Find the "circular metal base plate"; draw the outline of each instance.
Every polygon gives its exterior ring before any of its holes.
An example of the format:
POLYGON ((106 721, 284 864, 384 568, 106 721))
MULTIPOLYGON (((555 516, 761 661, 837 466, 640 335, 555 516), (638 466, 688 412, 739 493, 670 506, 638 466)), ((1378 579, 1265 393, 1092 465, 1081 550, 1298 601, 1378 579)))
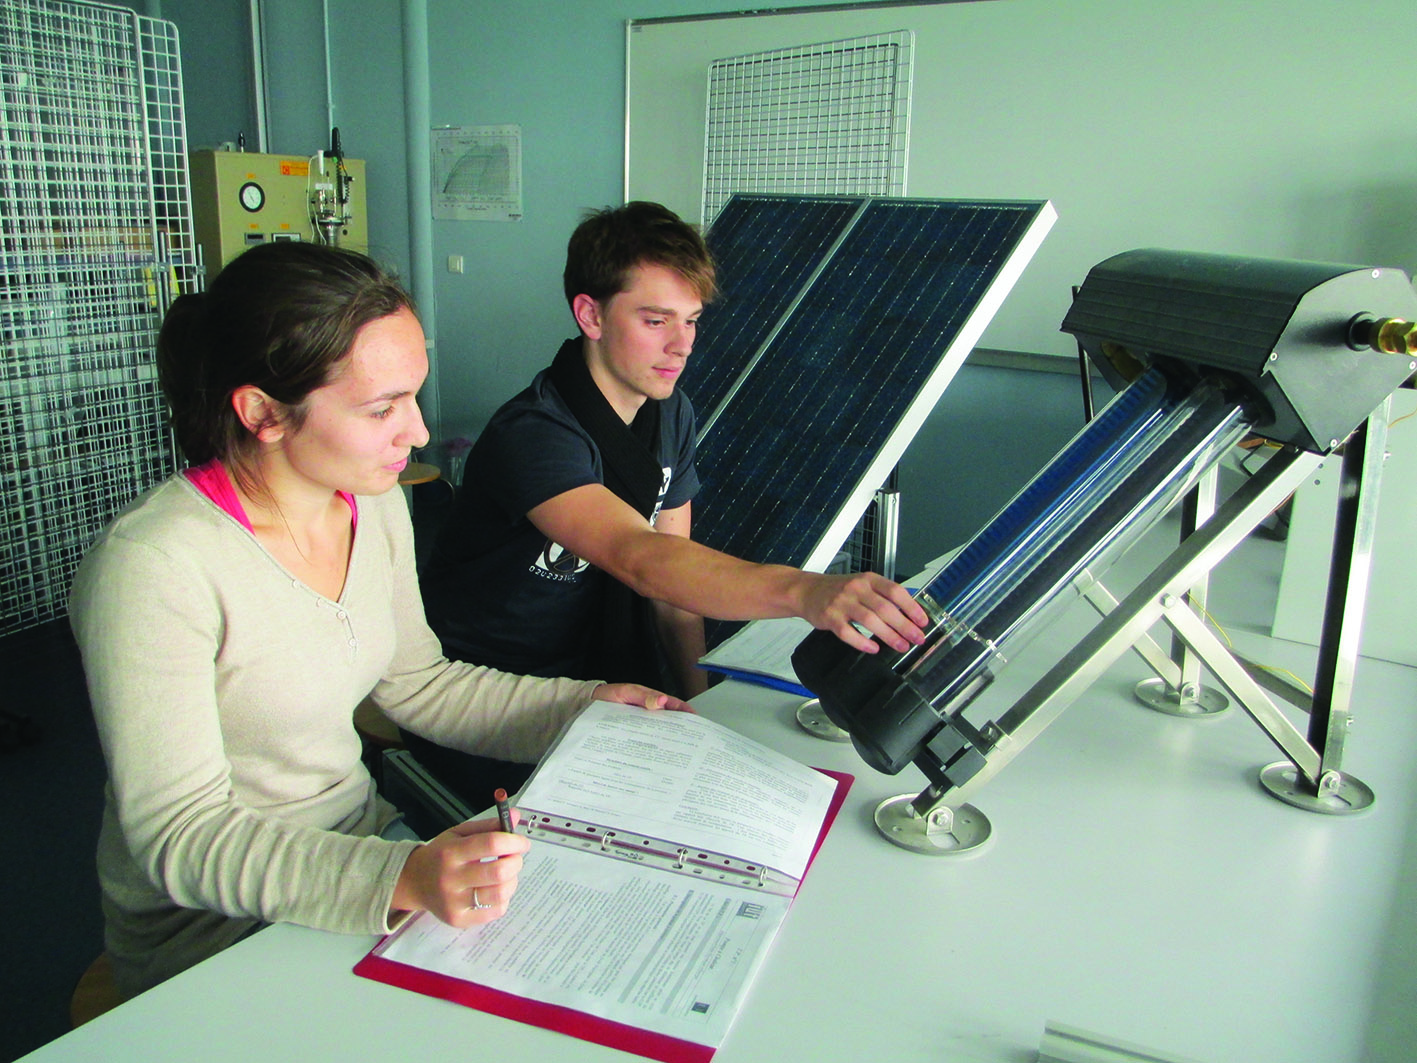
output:
POLYGON ((796 720, 803 729, 816 737, 831 741, 844 742, 850 740, 849 732, 836 726, 827 716, 818 699, 813 698, 801 704, 796 711, 796 720))
POLYGON ((963 804, 953 809, 953 822, 950 827, 927 831, 927 819, 918 815, 913 808, 914 794, 904 794, 884 801, 875 809, 874 820, 879 831, 892 843, 912 851, 929 855, 958 855, 977 852, 992 837, 992 827, 987 817, 972 805, 963 804))
POLYGON ((1372 806, 1376 799, 1374 792, 1358 779, 1340 772, 1327 772, 1318 794, 1311 793, 1307 783, 1301 785, 1299 770, 1290 761, 1282 761, 1264 767, 1259 774, 1260 784, 1273 796, 1286 803, 1311 812, 1333 815, 1347 815, 1360 812, 1372 806))
POLYGON ((1161 678, 1152 678, 1138 683, 1134 691, 1134 696, 1145 705, 1157 711, 1174 716, 1204 718, 1218 715, 1229 709, 1229 699, 1221 692, 1212 688, 1201 688, 1196 699, 1192 700, 1183 699, 1161 678))

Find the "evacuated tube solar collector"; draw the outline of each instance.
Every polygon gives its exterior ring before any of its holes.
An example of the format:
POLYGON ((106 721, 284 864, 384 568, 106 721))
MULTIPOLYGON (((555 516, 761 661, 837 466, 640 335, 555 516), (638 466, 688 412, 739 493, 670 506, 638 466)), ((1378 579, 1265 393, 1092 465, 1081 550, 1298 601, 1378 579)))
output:
MULTIPOLYGON (((797 674, 871 767, 893 775, 913 761, 930 784, 888 823, 941 814, 961 849, 987 837, 987 821, 963 800, 1016 753, 1155 619, 1139 604, 1131 633, 1120 615, 1104 620, 1118 631, 1087 639, 1022 700, 997 720, 972 724, 963 713, 1070 587, 1082 590, 1248 432, 1284 445, 1286 476, 1263 488, 1282 497, 1414 372, 1417 299, 1405 274, 1397 270, 1146 250, 1117 255, 1093 268, 1063 322, 1121 393, 916 595, 933 620, 924 644, 902 653, 861 654, 820 631, 804 640, 792 657, 797 674)), ((1312 759, 1279 727, 1272 737, 1303 771, 1312 759)), ((1179 566, 1202 577, 1235 543, 1230 544, 1179 566)), ((1263 498, 1226 522, 1262 520, 1273 506, 1263 498)), ((1209 535, 1223 540, 1216 516, 1206 527, 1209 535)))

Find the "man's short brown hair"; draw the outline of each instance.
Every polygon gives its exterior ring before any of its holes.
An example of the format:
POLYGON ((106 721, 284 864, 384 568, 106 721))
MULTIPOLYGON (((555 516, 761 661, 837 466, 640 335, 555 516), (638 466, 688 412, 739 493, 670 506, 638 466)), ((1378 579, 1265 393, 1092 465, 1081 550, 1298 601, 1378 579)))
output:
POLYGON ((607 208, 588 212, 569 240, 563 282, 567 302, 572 303, 577 295, 584 294, 602 303, 629 287, 629 273, 634 268, 647 264, 665 267, 684 277, 705 305, 717 295, 714 261, 699 231, 664 206, 648 201, 633 201, 617 208, 607 208))

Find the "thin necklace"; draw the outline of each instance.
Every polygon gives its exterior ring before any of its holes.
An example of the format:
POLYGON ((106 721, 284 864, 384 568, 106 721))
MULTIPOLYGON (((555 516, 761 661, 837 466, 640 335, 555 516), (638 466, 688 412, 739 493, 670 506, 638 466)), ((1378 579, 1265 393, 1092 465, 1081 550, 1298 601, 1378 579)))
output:
POLYGON ((283 510, 276 501, 272 499, 276 512, 285 528, 290 541, 304 561, 306 565, 313 568, 313 564, 300 547, 291 527, 284 515, 283 510))
POLYGON ((313 564, 301 548, 285 515, 282 508, 273 493, 262 483, 264 500, 252 497, 250 501, 268 512, 274 511, 285 529, 288 539, 306 565, 313 568, 313 564))

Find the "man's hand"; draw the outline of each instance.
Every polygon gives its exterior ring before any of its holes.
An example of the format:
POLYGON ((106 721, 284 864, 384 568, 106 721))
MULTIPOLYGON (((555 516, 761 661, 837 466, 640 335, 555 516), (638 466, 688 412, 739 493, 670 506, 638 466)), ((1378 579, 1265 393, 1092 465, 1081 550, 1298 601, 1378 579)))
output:
POLYGON ((860 573, 842 576, 802 573, 800 616, 819 629, 831 631, 853 648, 869 653, 877 652, 878 646, 854 625, 862 625, 898 654, 924 641, 923 629, 929 622, 927 614, 904 587, 874 573, 860 573))

